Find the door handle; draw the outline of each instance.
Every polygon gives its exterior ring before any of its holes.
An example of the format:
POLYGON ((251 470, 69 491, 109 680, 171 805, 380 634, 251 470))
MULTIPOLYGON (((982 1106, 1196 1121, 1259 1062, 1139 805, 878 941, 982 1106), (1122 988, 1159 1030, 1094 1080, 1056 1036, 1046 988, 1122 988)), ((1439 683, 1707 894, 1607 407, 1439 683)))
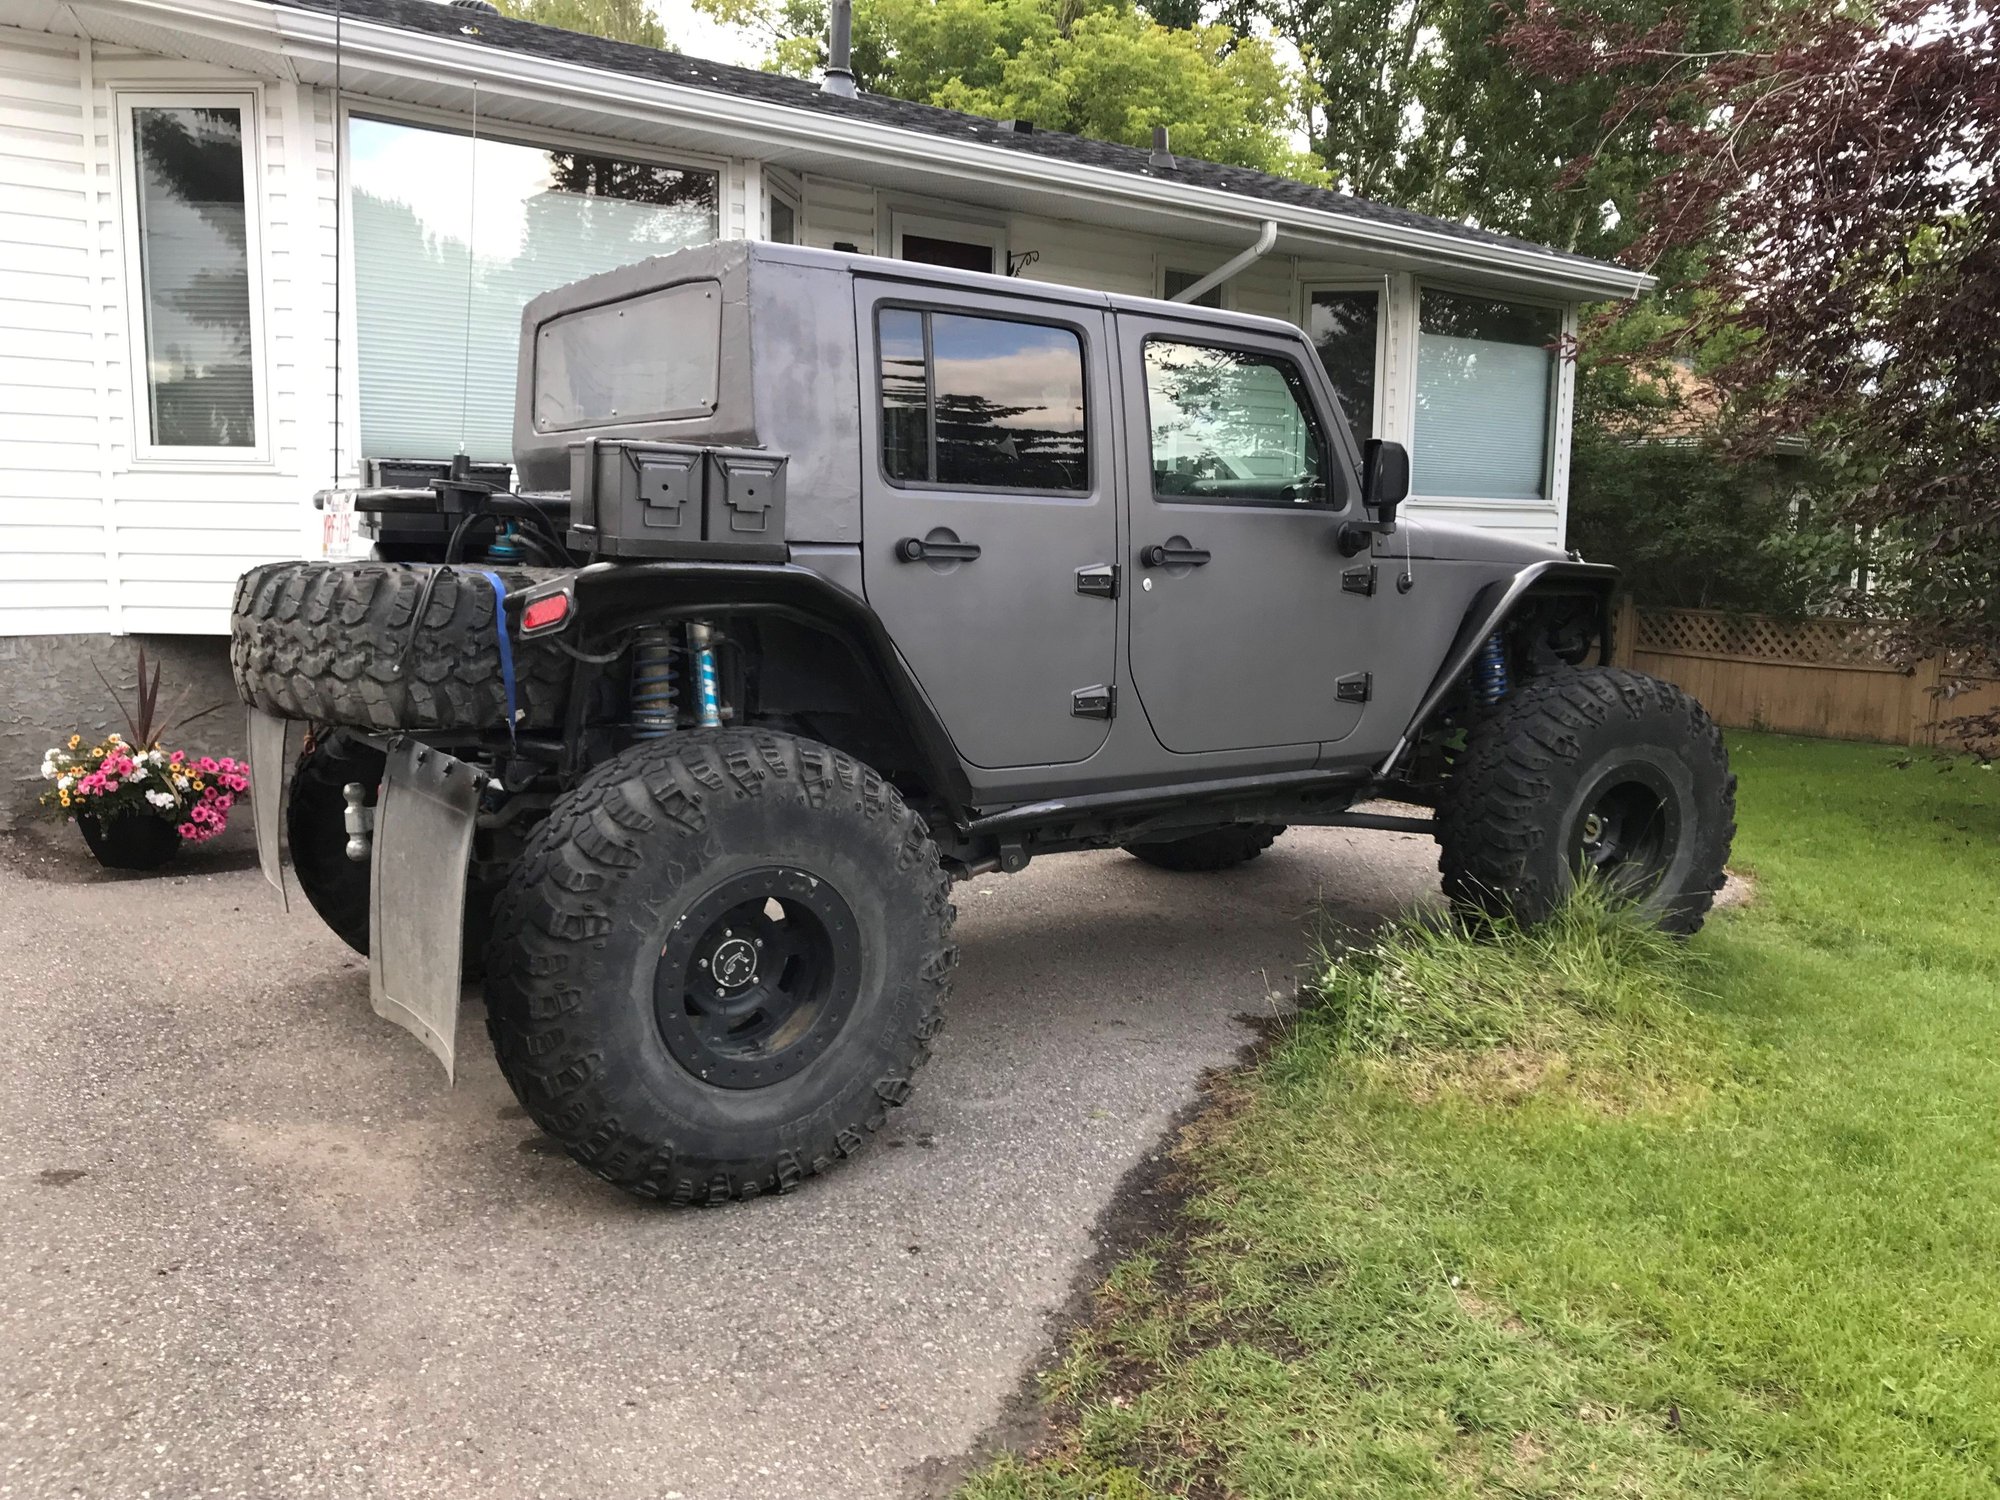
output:
POLYGON ((914 537, 905 537, 896 543, 895 552, 898 559, 905 562, 940 561, 971 561, 980 558, 981 548, 976 544, 961 542, 930 542, 914 537))
POLYGON ((1212 555, 1210 551, 1196 547, 1165 544, 1153 544, 1141 549, 1140 560, 1146 567, 1200 566, 1209 562, 1212 555))

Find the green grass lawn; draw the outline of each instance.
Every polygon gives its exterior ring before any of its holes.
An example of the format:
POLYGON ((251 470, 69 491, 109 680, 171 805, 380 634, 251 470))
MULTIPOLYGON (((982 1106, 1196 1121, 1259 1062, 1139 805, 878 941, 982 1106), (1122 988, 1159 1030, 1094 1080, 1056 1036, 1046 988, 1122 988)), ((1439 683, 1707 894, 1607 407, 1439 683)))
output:
POLYGON ((1191 1193, 1180 1232, 1119 1267, 1046 1384, 1056 1435, 1043 1452, 990 1465, 966 1486, 969 1500, 1097 1496, 1793 1496, 1928 1500, 2000 1493, 2000 772, 1881 748, 1742 735, 1731 746, 1742 787, 1735 865, 1756 878, 1753 906, 1721 915, 1681 953, 1589 911, 1539 946, 1517 934, 1483 955, 1412 929, 1320 969, 1323 994, 1250 1073, 1224 1084, 1182 1151, 1191 1193))

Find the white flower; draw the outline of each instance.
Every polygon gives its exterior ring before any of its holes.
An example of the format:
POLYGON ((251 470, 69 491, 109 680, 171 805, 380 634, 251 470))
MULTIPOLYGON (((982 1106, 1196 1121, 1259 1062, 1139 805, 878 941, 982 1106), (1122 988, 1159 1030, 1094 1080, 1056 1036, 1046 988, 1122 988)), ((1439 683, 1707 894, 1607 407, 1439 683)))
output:
POLYGON ((172 794, 164 791, 156 790, 145 793, 146 800, 156 808, 165 809, 175 806, 176 800, 172 794))
POLYGON ((62 790, 71 790, 75 784, 76 778, 72 775, 64 775, 58 779, 58 787, 62 790))
POLYGON ((122 779, 124 785, 133 785, 146 779, 148 773, 144 766, 136 766, 134 770, 122 779))

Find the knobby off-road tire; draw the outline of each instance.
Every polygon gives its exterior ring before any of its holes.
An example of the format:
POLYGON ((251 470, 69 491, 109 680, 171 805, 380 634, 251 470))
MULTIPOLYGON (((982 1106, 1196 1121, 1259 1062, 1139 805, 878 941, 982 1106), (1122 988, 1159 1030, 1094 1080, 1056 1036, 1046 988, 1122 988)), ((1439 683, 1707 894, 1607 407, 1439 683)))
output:
POLYGON ((530 1116, 584 1166, 627 1191, 675 1202, 710 1203, 788 1189, 858 1151, 906 1095, 940 1025, 955 956, 948 883, 923 821, 869 768, 822 744, 770 731, 689 732, 632 748, 600 766, 558 802, 531 840, 495 907, 487 964, 488 1023, 502 1071, 530 1116))
POLYGON ((1134 843, 1123 846, 1129 854, 1155 867, 1178 872, 1210 872, 1234 868, 1259 856, 1285 829, 1283 825, 1232 825, 1207 830, 1177 839, 1134 843))
MULTIPOLYGON (((355 951, 366 956, 370 945, 370 863, 347 858, 344 786, 358 781, 368 789, 365 806, 375 806, 385 761, 383 753, 335 733, 319 740, 299 761, 286 800, 286 835, 294 874, 309 904, 333 933, 355 951)), ((480 976, 496 884, 468 883, 463 930, 462 974, 470 980, 480 976)))
POLYGON ((1553 912, 1587 865, 1669 931, 1688 935, 1700 927, 1722 882, 1734 831, 1735 782, 1720 732, 1698 702, 1671 684, 1631 670, 1597 667, 1567 670, 1531 680, 1470 727, 1466 748, 1455 760, 1436 812, 1444 890, 1460 907, 1534 923, 1553 912))
MULTIPOLYGON (((377 730, 475 731, 505 727, 507 711, 492 584, 479 570, 420 564, 296 561, 264 564, 241 576, 232 614, 231 665, 243 701, 280 717, 377 730)), ((559 723, 570 676, 569 659, 548 641, 516 642, 513 647, 518 728, 548 728, 559 723)), ((545 570, 494 569, 511 592, 552 576, 545 570)))

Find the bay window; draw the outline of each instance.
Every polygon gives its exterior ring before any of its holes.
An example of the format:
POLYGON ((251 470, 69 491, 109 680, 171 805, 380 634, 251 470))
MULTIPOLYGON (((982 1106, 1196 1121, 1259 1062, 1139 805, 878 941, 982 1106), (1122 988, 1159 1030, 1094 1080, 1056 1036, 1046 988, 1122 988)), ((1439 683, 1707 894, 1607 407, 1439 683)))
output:
POLYGON ((1413 490, 1424 496, 1536 501, 1548 496, 1550 443, 1557 368, 1553 347, 1560 334, 1560 313, 1553 308, 1426 288, 1421 291, 1413 465, 1413 490))
POLYGON ((534 295, 577 279, 716 238, 718 230, 718 179, 711 170, 630 160, 571 149, 553 149, 357 115, 350 120, 348 135, 362 456, 366 458, 445 459, 462 450, 476 460, 506 462, 510 457, 521 310, 534 295))

